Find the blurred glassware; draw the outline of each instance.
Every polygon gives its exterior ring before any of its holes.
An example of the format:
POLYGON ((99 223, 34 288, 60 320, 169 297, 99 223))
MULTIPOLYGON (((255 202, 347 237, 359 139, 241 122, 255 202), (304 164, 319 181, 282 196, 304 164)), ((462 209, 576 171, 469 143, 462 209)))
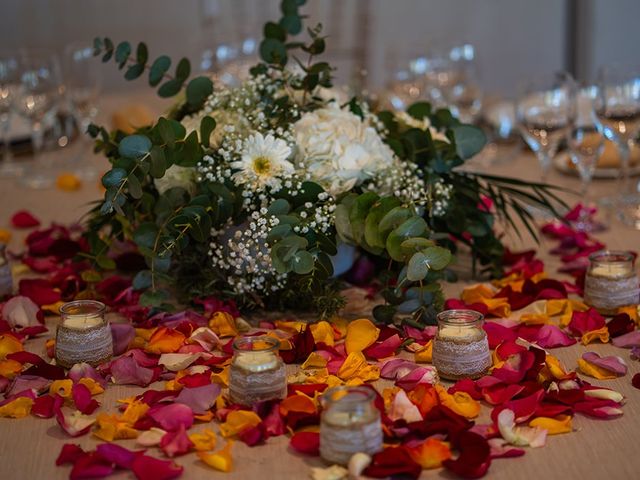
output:
POLYGON ((567 136, 567 143, 571 160, 578 172, 582 183, 580 192, 581 200, 581 208, 576 221, 572 222, 574 228, 580 231, 590 232, 604 230, 604 225, 591 217, 594 210, 589 193, 589 189, 598 160, 604 149, 604 138, 598 130, 592 103, 598 91, 595 87, 576 88, 573 98, 574 105, 567 136))
POLYGON ((14 158, 11 151, 11 134, 10 136, 13 104, 15 100, 16 93, 19 89, 20 81, 20 61, 18 53, 0 53, 0 143, 2 147, 0 169, 0 177, 13 177, 20 176, 23 172, 23 167, 14 158))
POLYGON ((618 194, 613 200, 609 199, 609 203, 615 206, 619 217, 623 223, 636 229, 640 230, 640 196, 637 188, 632 190, 629 171, 630 165, 630 151, 640 131, 640 67, 622 66, 611 66, 600 69, 598 76, 597 91, 594 100, 594 108, 598 128, 605 137, 617 143, 620 155, 622 184, 618 194))
POLYGON ((73 170, 81 178, 88 180, 94 180, 99 173, 91 154, 91 147, 92 143, 87 133, 88 127, 95 119, 99 111, 98 104, 101 87, 100 65, 93 55, 93 49, 90 45, 83 43, 72 43, 66 47, 63 64, 63 74, 65 82, 65 94, 71 114, 76 124, 79 138, 78 145, 78 150, 73 161, 73 170))
POLYGON ((390 72, 391 76, 384 89, 380 94, 381 101, 384 108, 390 108, 397 111, 405 111, 409 106, 418 101, 424 99, 424 81, 423 77, 425 70, 425 57, 413 56, 409 58, 396 52, 392 52, 387 57, 388 61, 386 71, 390 72))
POLYGON ((25 51, 22 56, 20 76, 21 82, 14 104, 17 113, 29 120, 31 127, 31 139, 33 154, 31 163, 26 169, 26 173, 22 180, 23 184, 31 188, 47 188, 53 185, 55 181, 55 173, 50 162, 42 156, 43 143, 46 125, 55 115, 60 95, 61 77, 58 59, 54 54, 44 51, 25 51))
POLYGON ((546 182, 553 158, 556 154, 561 141, 565 139, 572 111, 571 94, 573 87, 573 81, 570 75, 565 72, 539 76, 525 82, 520 91, 516 106, 516 119, 523 138, 536 155, 542 170, 541 181, 546 182))

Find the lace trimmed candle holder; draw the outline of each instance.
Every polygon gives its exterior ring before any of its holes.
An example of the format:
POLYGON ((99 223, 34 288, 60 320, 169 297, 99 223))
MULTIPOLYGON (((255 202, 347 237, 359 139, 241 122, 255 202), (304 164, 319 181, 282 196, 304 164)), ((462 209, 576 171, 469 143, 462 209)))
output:
POLYGON ((13 294, 13 280, 11 268, 10 264, 6 256, 6 244, 0 242, 0 298, 9 295, 13 294))
POLYGON ((250 406, 261 401, 285 398, 287 393, 287 383, 284 363, 278 354, 279 341, 273 337, 263 336, 255 336, 253 337, 243 337, 234 341, 233 345, 234 355, 230 366, 229 377, 229 396, 234 403, 250 406))
POLYGON ((328 390, 320 397, 323 408, 320 426, 320 456, 329 463, 346 465, 353 454, 361 452, 372 455, 382 450, 383 446, 383 437, 380 414, 374 404, 375 394, 370 388, 339 386, 328 390))
POLYGON ((62 323, 57 327, 55 350, 55 356, 57 364, 66 368, 71 368, 74 364, 85 363, 95 366, 110 360, 113 354, 113 347, 111 330, 104 316, 106 308, 103 303, 91 300, 79 300, 65 303, 60 309, 62 323))
POLYGON ((631 305, 637 305, 640 301, 640 291, 638 279, 633 267, 634 257, 630 252, 620 251, 601 251, 589 255, 589 267, 585 278, 584 297, 584 302, 593 307, 600 313, 604 315, 615 315, 619 307, 631 305))
POLYGON ((487 336, 482 327, 484 316, 478 312, 470 310, 446 310, 437 315, 438 328, 433 347, 433 364, 442 378, 453 380, 457 380, 466 378, 475 379, 485 375, 491 365, 491 356, 487 336))

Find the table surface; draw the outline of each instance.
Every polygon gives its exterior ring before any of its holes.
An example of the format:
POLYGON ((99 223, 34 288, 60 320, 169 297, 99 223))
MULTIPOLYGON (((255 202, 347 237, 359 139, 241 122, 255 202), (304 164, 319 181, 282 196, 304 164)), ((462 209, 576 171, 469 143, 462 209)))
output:
MULTIPOLYGON (((620 355, 628 362, 629 370, 626 376, 613 380, 598 381, 587 377, 588 382, 617 390, 625 396, 624 415, 614 420, 602 421, 575 415, 573 433, 549 437, 545 448, 529 449, 522 458, 494 460, 487 477, 493 479, 527 479, 537 477, 547 479, 638 479, 640 466, 640 392, 631 386, 631 377, 640 371, 640 362, 629 360, 629 352, 609 345, 592 344, 587 347, 601 355, 620 355)), ((28 417, 20 420, 0 419, 0 478, 37 479, 68 478, 69 467, 56 467, 54 462, 63 444, 71 441, 91 450, 98 442, 89 435, 69 440, 53 419, 45 420, 28 417)), ((191 454, 178 458, 177 462, 185 467, 183 478, 211 478, 246 479, 250 478, 287 479, 309 478, 310 466, 323 466, 321 459, 304 457, 288 450, 288 436, 268 439, 265 445, 250 448, 238 441, 233 447, 234 470, 226 474, 212 470, 191 454)), ((78 221, 87 210, 88 203, 101 197, 103 192, 96 181, 85 183, 79 191, 69 192, 53 189, 36 191, 22 189, 15 180, 0 179, 0 228, 8 228, 11 215, 19 209, 27 209, 41 219, 45 225, 52 221, 67 223, 78 221)), ((489 167, 492 173, 509 175, 529 180, 539 180, 539 168, 532 153, 521 153, 512 158, 507 158, 489 167)), ((623 226, 613 219, 609 230, 596 236, 610 248, 639 250, 640 233, 623 226)), ((115 411, 116 400, 141 393, 140 387, 113 385, 99 399, 102 404, 101 411, 115 411)), ((554 349, 553 353, 570 369, 576 369, 578 358, 588 349, 579 344, 566 348, 554 349)), ((107 98, 103 111, 109 112, 132 100, 148 102, 154 111, 160 111, 160 105, 145 93, 136 96, 107 98)), ((538 254, 545 262, 547 272, 554 278, 561 277, 555 272, 560 262, 547 253, 553 243, 543 239, 538 254)), ((568 191, 580 189, 578 179, 553 172, 548 180, 568 191)), ((595 180, 591 189, 595 197, 615 193, 615 181, 595 180)), ((526 234, 522 239, 510 231, 506 242, 514 249, 532 248, 535 244, 526 234)), ((26 349, 44 354, 44 338, 26 341, 26 349)), ((447 471, 441 470, 423 471, 422 478, 442 477, 453 478, 447 471)), ((459 294, 465 282, 445 286, 448 297, 459 294)), ((14 232, 10 248, 19 249, 25 234, 14 232)), ((478 423, 488 422, 490 409, 484 404, 478 423)), ((564 197, 573 204, 579 198, 566 192, 564 197)), ((118 442, 128 448, 135 448, 134 440, 118 442)), ((114 478, 131 478, 132 474, 120 471, 114 478)), ((49 319, 50 334, 55 331, 55 319, 49 319)), ((377 386, 386 386, 385 381, 378 381, 377 386)), ((195 430, 203 429, 206 425, 198 425, 195 430)), ((158 382, 154 388, 164 388, 158 382)))

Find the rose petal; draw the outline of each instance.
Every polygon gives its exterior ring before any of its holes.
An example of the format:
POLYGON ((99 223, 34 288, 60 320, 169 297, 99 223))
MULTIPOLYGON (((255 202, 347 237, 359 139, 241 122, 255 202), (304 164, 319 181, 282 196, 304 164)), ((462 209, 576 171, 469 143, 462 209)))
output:
POLYGON ((627 366, 621 357, 615 356, 600 357, 596 352, 586 352, 578 361, 579 369, 585 374, 600 379, 615 378, 619 376, 624 376, 627 372, 627 366))
POLYGON ((55 399, 50 395, 44 395, 35 399, 31 411, 32 414, 38 417, 43 418, 49 418, 53 417, 54 413, 54 405, 55 399))
POLYGON ((135 338, 135 329, 131 324, 117 323, 111 323, 110 325, 113 343, 113 354, 116 356, 123 354, 127 349, 132 340, 135 338))
POLYGON ((17 418, 22 418, 28 416, 34 403, 34 399, 21 396, 16 398, 15 398, 7 403, 0 406, 0 417, 17 418))
POLYGON ((216 334, 210 329, 206 327, 200 327, 193 332, 189 338, 190 341, 195 342, 202 346, 206 351, 211 351, 220 344, 220 340, 216 334))
POLYGON ((196 414, 203 414, 213 407, 221 391, 220 385, 216 384, 210 384, 192 388, 183 388, 175 399, 175 402, 187 405, 196 414))
POLYGON ((391 476, 402 476, 417 479, 420 475, 422 468, 419 464, 415 462, 404 447, 387 447, 382 452, 374 453, 371 464, 363 471, 366 476, 377 478, 383 478, 391 476))
POLYGON ((105 378, 98 373, 95 368, 90 365, 86 363, 80 363, 78 364, 74 364, 72 368, 68 371, 68 376, 74 383, 80 382, 82 378, 87 378, 91 379, 100 385, 101 387, 106 388, 107 384, 105 378))
POLYGON ((72 393, 73 401, 77 409, 82 413, 88 415, 92 413, 99 407, 99 403, 94 399, 91 398, 91 393, 85 385, 80 383, 75 383, 72 388, 72 393))
POLYGON ((404 390, 400 390, 395 395, 390 408, 388 416, 391 420, 396 421, 401 419, 406 421, 408 423, 422 421, 422 416, 416 405, 411 402, 404 390))
POLYGON ((99 444, 96 448, 96 453, 108 461, 116 465, 117 467, 130 470, 136 457, 142 455, 143 451, 134 452, 113 443, 105 443, 103 444, 99 444))
POLYGON ((240 410, 230 412, 227 416, 226 422, 220 425, 220 433, 226 438, 236 435, 247 429, 252 428, 261 423, 260 417, 254 411, 240 410))
POLYGON ((638 373, 634 375, 632 379, 632 384, 635 388, 640 389, 640 373, 638 373))
POLYGON ((306 455, 317 456, 319 455, 320 441, 320 435, 316 432, 297 432, 292 436, 289 444, 292 449, 299 453, 302 453, 306 455))
POLYGON ((188 453, 193 446, 193 442, 189 438, 186 432, 184 424, 180 424, 177 430, 167 432, 162 438, 160 442, 160 446, 165 454, 169 457, 179 456, 188 453))
POLYGON ((510 328, 508 328, 495 322, 486 322, 483 326, 483 328, 487 334, 490 349, 495 349, 499 345, 505 341, 515 341, 518 335, 510 328))
POLYGON ((516 426, 515 421, 515 415, 513 411, 508 409, 504 409, 499 413, 497 421, 498 427, 501 435, 509 444, 519 446, 530 446, 534 448, 545 446, 547 433, 546 429, 516 426))
POLYGON ((176 352, 183 344, 186 339, 185 335, 178 331, 177 330, 165 327, 160 327, 153 332, 145 348, 147 352, 156 354, 176 352))
POLYGON ((180 403, 176 403, 149 410, 148 415, 157 422, 160 427, 168 431, 175 431, 182 427, 188 429, 194 424, 193 411, 186 405, 180 403))
POLYGON ((232 458, 230 452, 233 442, 229 441, 220 451, 210 454, 203 452, 198 452, 198 456, 203 462, 219 471, 228 472, 232 470, 233 466, 232 458))
POLYGON ((20 210, 14 214, 11 218, 11 223, 13 227, 18 228, 32 228, 40 225, 40 221, 34 216, 29 212, 25 210, 20 210))
POLYGON ((628 314, 624 313, 614 316, 606 325, 607 329, 609 332, 611 338, 615 338, 632 331, 635 329, 635 323, 628 314))
POLYGON ((513 447, 509 445, 507 441, 502 438, 493 438, 488 440, 491 450, 491 459, 506 458, 512 458, 521 456, 525 454, 525 450, 513 447))
POLYGON ((169 460, 162 460, 145 455, 138 455, 135 459, 132 465, 131 469, 138 480, 171 480, 180 476, 183 472, 183 467, 180 466, 169 460))
POLYGON ((571 320, 568 326, 569 330, 576 336, 581 336, 590 331, 596 330, 605 327, 605 319, 594 309, 592 308, 584 312, 576 311, 573 312, 571 320))
POLYGON ((60 291, 55 289, 47 280, 41 279, 22 279, 19 283, 19 291, 21 295, 29 298, 39 306, 55 304, 61 300, 61 295, 60 291))
POLYGON ((70 480, 75 480, 97 478, 103 478, 110 475, 114 470, 112 464, 99 455, 94 452, 89 452, 78 458, 74 464, 69 476, 70 480))
POLYGON ((558 327, 552 324, 546 324, 541 327, 535 340, 538 345, 543 348, 554 348, 572 345, 576 343, 575 339, 569 336, 558 327))
POLYGON ((631 348, 635 346, 640 346, 640 330, 637 330, 627 333, 613 339, 612 341, 613 345, 623 348, 631 348))
POLYGON ((435 385, 439 379, 437 371, 434 366, 421 366, 402 376, 397 378, 395 384, 407 391, 413 390, 418 384, 426 384, 435 385))
POLYGON ((413 460, 419 464, 424 469, 438 468, 442 466, 442 462, 451 458, 451 451, 447 443, 435 438, 430 438, 425 441, 417 445, 405 448, 413 460))
POLYGON ((402 340, 398 334, 394 334, 381 342, 377 342, 370 346, 365 349, 364 350, 365 355, 371 358, 378 359, 386 358, 393 355, 400 346, 402 344, 402 340))
POLYGON ((11 327, 26 327, 39 324, 42 316, 39 307, 29 298, 25 296, 15 296, 6 302, 2 308, 2 318, 6 320, 11 327))
POLYGON ((85 455, 85 453, 79 445, 75 444, 64 444, 55 462, 58 466, 69 463, 73 464, 81 457, 85 455))
POLYGON ((480 435, 470 432, 461 432, 456 439, 457 447, 460 452, 458 458, 454 460, 451 459, 443 461, 445 468, 464 478, 480 478, 486 473, 491 463, 490 448, 488 442, 480 435))
POLYGON ((117 384, 130 384, 145 387, 152 382, 154 375, 154 370, 140 366, 135 359, 129 356, 122 356, 111 362, 110 369, 113 382, 117 384))
POLYGON ((152 428, 139 434, 136 439, 136 443, 142 446, 151 447, 159 445, 162 439, 167 432, 159 428, 153 427, 152 428))
POLYGON ((58 424, 69 436, 74 437, 80 436, 88 433, 91 427, 96 421, 96 419, 85 415, 76 410, 72 412, 67 411, 54 404, 54 410, 58 424))
POLYGON ((366 348, 373 344, 378 338, 381 330, 375 326, 369 319, 358 319, 349 323, 345 340, 345 346, 347 354, 355 352, 361 352, 366 348))
POLYGON ((552 435, 572 432, 572 417, 569 415, 561 415, 555 418, 540 417, 535 418, 528 423, 530 427, 545 429, 549 435, 552 435))

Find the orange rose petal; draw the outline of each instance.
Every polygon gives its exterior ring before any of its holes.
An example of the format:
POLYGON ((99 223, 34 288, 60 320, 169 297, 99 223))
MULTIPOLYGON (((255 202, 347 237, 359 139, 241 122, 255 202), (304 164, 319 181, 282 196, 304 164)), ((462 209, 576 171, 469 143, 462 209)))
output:
POLYGON ((369 365, 361 352, 354 352, 349 354, 337 373, 337 376, 341 379, 347 381, 356 380, 361 383, 364 382, 378 379, 380 375, 380 369, 375 365, 369 365))
POLYGON ((423 469, 431 469, 441 467, 443 461, 451 458, 451 451, 448 443, 442 441, 434 438, 430 438, 415 447, 405 447, 412 459, 417 463, 421 465, 423 469))
POLYGON ((232 337, 238 335, 238 331, 235 322, 233 318, 229 313, 225 312, 215 312, 209 321, 209 326, 213 332, 217 334, 220 337, 232 337))
POLYGON ((198 415, 194 415, 194 419, 202 422, 207 423, 212 421, 214 417, 214 413, 210 410, 206 412, 206 413, 198 415))
POLYGON ((95 395, 100 394, 104 392, 104 388, 101 385, 91 378, 85 377, 83 377, 77 382, 87 387, 92 395, 95 395))
POLYGON ((316 413, 317 409, 316 403, 309 397, 303 394, 296 394, 288 397, 283 400, 279 406, 281 415, 285 416, 292 411, 296 412, 313 414, 316 413))
POLYGON ((43 311, 48 312, 54 315, 59 315, 60 307, 61 307, 66 303, 62 301, 58 301, 58 302, 51 304, 46 305, 42 305, 41 308, 43 311))
POLYGON ((317 352, 311 352, 309 356, 301 366, 302 369, 315 368, 325 368, 328 362, 326 358, 321 355, 317 352))
POLYGON ((216 435, 214 431, 209 429, 202 430, 203 431, 189 435, 189 438, 193 444, 196 451, 210 451, 214 449, 216 445, 217 441, 216 435))
POLYGON ((54 380, 50 386, 49 393, 52 395, 59 395, 63 398, 70 398, 72 394, 73 381, 69 379, 63 380, 54 380))
POLYGON ((233 461, 230 452, 233 442, 229 441, 220 451, 208 454, 204 452, 197 452, 198 456, 204 463, 217 470, 224 472, 228 472, 232 470, 233 466, 233 461))
POLYGON ((22 371, 23 365, 15 360, 0 360, 0 376, 3 376, 9 379, 12 379, 22 371))
POLYGON ((330 346, 334 346, 335 342, 334 330, 330 323, 326 321, 322 321, 310 325, 309 329, 310 327, 315 343, 324 343, 330 346))
POLYGON ((575 375, 572 373, 567 373, 566 369, 559 360, 559 359, 552 355, 547 354, 545 360, 545 364, 553 378, 560 380, 570 379, 575 375))
POLYGON ((572 417, 569 415, 560 415, 554 418, 546 417, 539 417, 535 418, 529 422, 529 426, 545 429, 549 435, 552 435, 572 432, 572 417))
POLYGON ((186 338, 184 334, 176 330, 164 327, 160 327, 154 331, 150 338, 148 343, 145 348, 146 352, 157 354, 176 352, 185 342, 186 338))
POLYGON ((586 345, 595 341, 598 340, 603 343, 609 343, 609 332, 606 325, 599 329, 590 331, 583 334, 581 340, 583 345, 586 345))
POLYGON ((17 418, 23 418, 29 415, 34 402, 31 398, 25 397, 19 397, 0 407, 0 417, 17 418))
POLYGON ((485 284, 477 284, 470 287, 465 288, 461 294, 461 298, 465 303, 470 304, 484 302, 484 300, 493 298, 493 297, 497 292, 496 290, 485 284))
POLYGON ((24 350, 22 343, 14 336, 8 333, 0 335, 0 360, 5 360, 8 355, 14 353, 19 352, 24 350))
POLYGON ((5 229, 0 229, 0 243, 4 243, 7 244, 11 241, 12 235, 10 231, 5 229))
POLYGON ((80 189, 81 185, 80 179, 75 175, 71 173, 62 173, 57 177, 56 184, 57 188, 64 191, 74 191, 80 189))
POLYGON ((466 418, 474 418, 478 416, 480 412, 480 403, 475 400, 466 392, 458 391, 452 395, 447 392, 445 388, 440 385, 436 385, 435 388, 441 404, 458 414, 466 418))
POLYGON ((417 363, 432 363, 433 340, 429 340, 423 348, 419 350, 414 353, 414 361, 417 363))
POLYGON ((409 397, 413 403, 417 405, 423 417, 434 407, 439 404, 439 400, 438 393, 433 386, 425 384, 419 384, 409 393, 409 397))
POLYGON ((345 349, 348 355, 355 352, 360 352, 374 343, 378 338, 381 330, 375 326, 369 319, 359 319, 353 321, 348 324, 345 342, 345 349))
POLYGON ((226 388, 229 384, 229 370, 230 370, 229 366, 225 366, 220 373, 211 373, 211 382, 218 384, 226 388))
POLYGON ((233 411, 228 414, 225 422, 220 425, 220 431, 223 437, 227 438, 238 434, 245 430, 256 426, 262 422, 260 418, 254 411, 238 410, 237 411, 233 411))
POLYGON ((139 419, 145 416, 150 407, 145 403, 140 400, 135 400, 129 404, 125 410, 122 414, 120 418, 121 421, 132 425, 136 423, 139 419))

